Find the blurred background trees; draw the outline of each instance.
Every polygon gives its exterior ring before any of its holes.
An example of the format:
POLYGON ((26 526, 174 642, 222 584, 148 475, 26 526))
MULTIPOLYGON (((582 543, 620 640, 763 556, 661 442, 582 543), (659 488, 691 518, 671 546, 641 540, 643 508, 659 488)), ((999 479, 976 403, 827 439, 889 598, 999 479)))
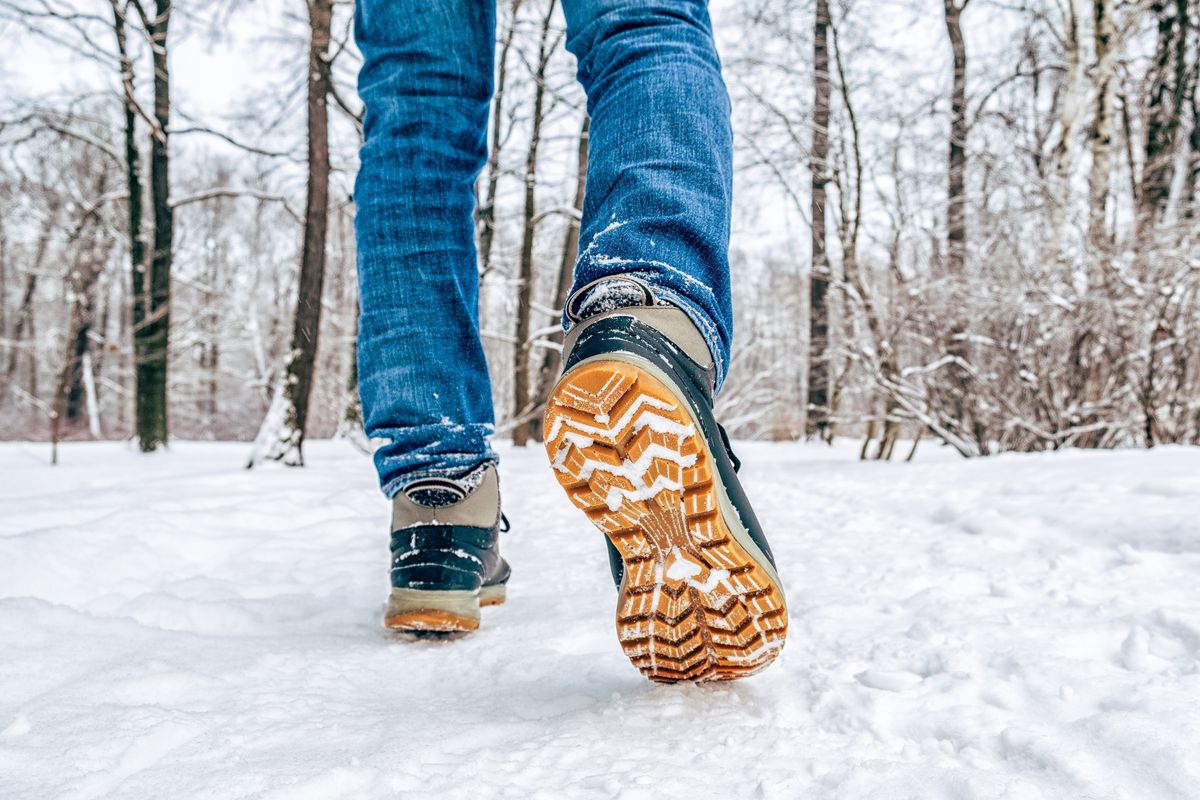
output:
MULTIPOLYGON (((861 436, 864 457, 893 458, 900 439, 934 440, 969 456, 1012 450, 1200 443, 1200 0, 1037 0, 1015 5, 979 0, 714 0, 712 9, 734 106, 737 159, 733 246, 737 341, 721 412, 734 436, 771 438, 861 436)), ((254 458, 300 463, 303 437, 345 434, 362 446, 353 367, 357 307, 351 195, 361 121, 348 3, 246 5, 202 0, 0 0, 0 27, 12 45, 0 72, 0 437, 38 439, 135 437, 145 451, 176 438, 259 439, 254 458)), ((478 183, 482 326, 502 434, 522 443, 539 435, 537 416, 557 369, 559 310, 578 243, 578 217, 587 164, 587 120, 556 0, 503 0, 498 5, 497 86, 488 163, 478 183)))

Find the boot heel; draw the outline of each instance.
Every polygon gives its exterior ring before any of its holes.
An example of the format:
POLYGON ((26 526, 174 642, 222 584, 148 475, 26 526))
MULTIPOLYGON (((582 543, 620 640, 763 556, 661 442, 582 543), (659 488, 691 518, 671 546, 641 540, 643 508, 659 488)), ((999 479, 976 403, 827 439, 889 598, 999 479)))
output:
POLYGON ((403 588, 393 588, 390 594, 384 622, 386 628, 401 631, 438 631, 442 632, 471 631, 478 629, 480 622, 481 595, 479 591, 461 590, 422 590, 403 588))
POLYGON ((479 594, 479 598, 480 606, 485 607, 499 605, 503 604, 506 600, 506 584, 502 583, 482 587, 479 594))

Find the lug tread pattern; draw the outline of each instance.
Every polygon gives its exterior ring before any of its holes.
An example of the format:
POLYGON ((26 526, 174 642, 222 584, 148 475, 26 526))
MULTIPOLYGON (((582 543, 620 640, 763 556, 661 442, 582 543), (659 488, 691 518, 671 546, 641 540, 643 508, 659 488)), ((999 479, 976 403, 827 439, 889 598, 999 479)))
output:
POLYGON ((569 497, 610 540, 619 552, 626 572, 616 614, 618 639, 627 656, 649 679, 661 682, 730 680, 755 673, 774 661, 786 639, 787 617, 782 592, 769 573, 735 540, 720 510, 715 482, 719 478, 703 437, 686 404, 654 375, 624 361, 589 361, 570 370, 552 391, 545 416, 544 441, 556 476, 569 497))

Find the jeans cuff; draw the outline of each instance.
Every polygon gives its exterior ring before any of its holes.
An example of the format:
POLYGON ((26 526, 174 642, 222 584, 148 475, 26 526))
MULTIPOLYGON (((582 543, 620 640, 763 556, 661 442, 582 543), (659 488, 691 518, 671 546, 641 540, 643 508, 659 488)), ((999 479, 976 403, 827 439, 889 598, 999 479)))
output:
MULTIPOLYGON (((608 280, 632 279, 650 290, 654 304, 668 304, 684 311, 696 327, 707 345, 714 363, 716 375, 715 390, 719 391, 724 382, 727 371, 727 361, 717 328, 707 311, 700 305, 678 291, 663 284, 658 271, 631 269, 624 272, 600 277, 592 281, 593 284, 608 280)), ((569 330, 576 322, 572 321, 569 307, 579 293, 591 285, 590 283, 579 289, 574 289, 567 299, 568 306, 563 313, 563 325, 565 330, 569 330)))
POLYGON ((391 499, 411 483, 430 478, 438 478, 457 481, 473 473, 488 464, 497 465, 498 459, 494 452, 482 455, 476 459, 464 459, 462 463, 422 466, 392 478, 382 485, 382 491, 387 498, 391 499))

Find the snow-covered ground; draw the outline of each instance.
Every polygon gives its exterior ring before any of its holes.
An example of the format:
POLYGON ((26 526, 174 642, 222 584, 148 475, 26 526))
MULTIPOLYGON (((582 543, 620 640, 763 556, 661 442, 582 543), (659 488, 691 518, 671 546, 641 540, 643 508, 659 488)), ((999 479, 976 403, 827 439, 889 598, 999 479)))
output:
POLYGON ((508 605, 486 610, 482 631, 455 641, 404 640, 378 626, 386 585, 387 507, 375 489, 369 462, 341 442, 315 442, 308 447, 309 468, 241 470, 246 445, 176 443, 169 454, 143 457, 113 443, 66 445, 59 468, 48 467, 45 445, 0 444, 0 798, 289 798, 459 797, 470 798, 1200 798, 1200 449, 1010 456, 966 462, 927 446, 916 464, 858 463, 852 441, 836 446, 743 444, 746 481, 780 561, 792 613, 789 643, 776 666, 742 683, 696 687, 651 685, 628 664, 614 637, 614 598, 601 539, 566 503, 538 451, 503 449, 502 488, 513 531, 502 543, 515 568, 508 605))

